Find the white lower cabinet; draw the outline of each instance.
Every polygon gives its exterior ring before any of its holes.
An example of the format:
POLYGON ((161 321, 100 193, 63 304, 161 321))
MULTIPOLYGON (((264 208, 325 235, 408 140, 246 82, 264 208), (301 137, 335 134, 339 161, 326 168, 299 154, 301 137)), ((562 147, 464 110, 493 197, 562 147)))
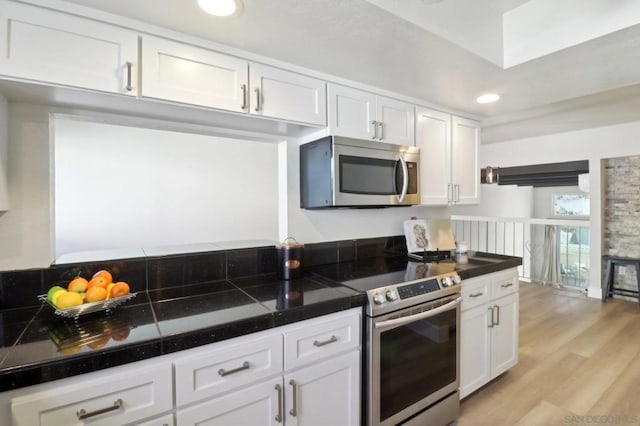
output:
POLYGON ((179 409, 177 415, 178 425, 198 425, 237 426, 246 425, 265 426, 282 424, 282 399, 283 385, 281 376, 273 379, 232 392, 185 409, 179 409))
POLYGON ((360 405, 360 396, 359 351, 352 351, 346 354, 324 361, 288 374, 242 388, 193 406, 178 410, 177 417, 178 425, 245 426, 261 426, 274 425, 324 426, 328 425, 357 426, 360 421, 359 409, 360 405))
POLYGON ((516 268, 506 271, 498 272, 463 281, 461 312, 460 396, 463 398, 517 364, 518 358, 518 273, 516 268))
POLYGON ((286 425, 313 426, 340 425, 345 426, 356 426, 360 424, 360 351, 351 351, 345 354, 310 366, 285 375, 285 401, 286 425))
POLYGON ((193 425, 254 426, 258 425, 317 426, 333 425, 356 426, 360 424, 361 307, 348 310, 160 357, 6 392, 0 393, 0 425, 24 426, 93 425, 135 425, 154 426, 193 425))
POLYGON ((174 360, 176 388, 177 425, 253 426, 258 425, 317 426, 331 425, 356 426, 360 424, 360 355, 361 308, 350 310, 190 350, 174 360))
POLYGON ((144 361, 142 366, 133 364, 97 372, 23 389, 3 395, 2 402, 3 410, 9 405, 11 417, 10 421, 2 414, 0 424, 17 426, 82 425, 89 423, 93 425, 124 425, 138 422, 173 410, 173 393, 172 370, 169 362, 144 361))

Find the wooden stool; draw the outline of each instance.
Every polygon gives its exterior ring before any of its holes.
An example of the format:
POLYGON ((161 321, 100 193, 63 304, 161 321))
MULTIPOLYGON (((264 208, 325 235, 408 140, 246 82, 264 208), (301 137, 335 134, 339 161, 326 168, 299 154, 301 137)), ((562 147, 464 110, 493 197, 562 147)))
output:
POLYGON ((602 297, 602 301, 605 302, 607 298, 613 295, 621 295, 633 297, 637 297, 640 304, 640 258, 630 258, 608 255, 603 256, 603 260, 606 260, 605 287, 602 297), (630 290, 613 287, 615 271, 615 265, 632 265, 636 267, 637 290, 630 290))

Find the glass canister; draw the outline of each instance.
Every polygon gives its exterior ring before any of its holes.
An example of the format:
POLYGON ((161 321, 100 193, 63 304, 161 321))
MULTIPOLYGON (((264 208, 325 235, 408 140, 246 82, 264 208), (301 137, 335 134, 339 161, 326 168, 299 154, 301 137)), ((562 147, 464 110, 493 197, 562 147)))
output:
POLYGON ((288 280, 300 278, 303 276, 303 266, 304 244, 299 243, 292 237, 288 237, 283 242, 276 245, 277 251, 277 271, 279 279, 288 280))

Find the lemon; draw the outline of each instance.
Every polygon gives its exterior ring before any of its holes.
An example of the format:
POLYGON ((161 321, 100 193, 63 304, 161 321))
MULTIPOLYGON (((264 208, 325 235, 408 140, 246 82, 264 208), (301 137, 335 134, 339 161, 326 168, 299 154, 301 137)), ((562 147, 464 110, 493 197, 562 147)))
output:
POLYGON ((53 296, 57 296, 57 301, 53 304, 59 309, 66 309, 74 306, 81 305, 83 302, 82 296, 79 293, 66 291, 65 293, 59 292, 53 296))

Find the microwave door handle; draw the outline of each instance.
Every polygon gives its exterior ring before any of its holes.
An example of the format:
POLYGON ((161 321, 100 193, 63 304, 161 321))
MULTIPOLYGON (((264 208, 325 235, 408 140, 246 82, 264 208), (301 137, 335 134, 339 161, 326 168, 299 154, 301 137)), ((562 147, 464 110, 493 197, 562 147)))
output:
POLYGON ((403 203, 405 199, 408 189, 408 182, 409 176, 408 167, 406 162, 402 154, 398 154, 398 158, 402 166, 403 174, 403 185, 401 194, 398 197, 398 202, 403 203))

